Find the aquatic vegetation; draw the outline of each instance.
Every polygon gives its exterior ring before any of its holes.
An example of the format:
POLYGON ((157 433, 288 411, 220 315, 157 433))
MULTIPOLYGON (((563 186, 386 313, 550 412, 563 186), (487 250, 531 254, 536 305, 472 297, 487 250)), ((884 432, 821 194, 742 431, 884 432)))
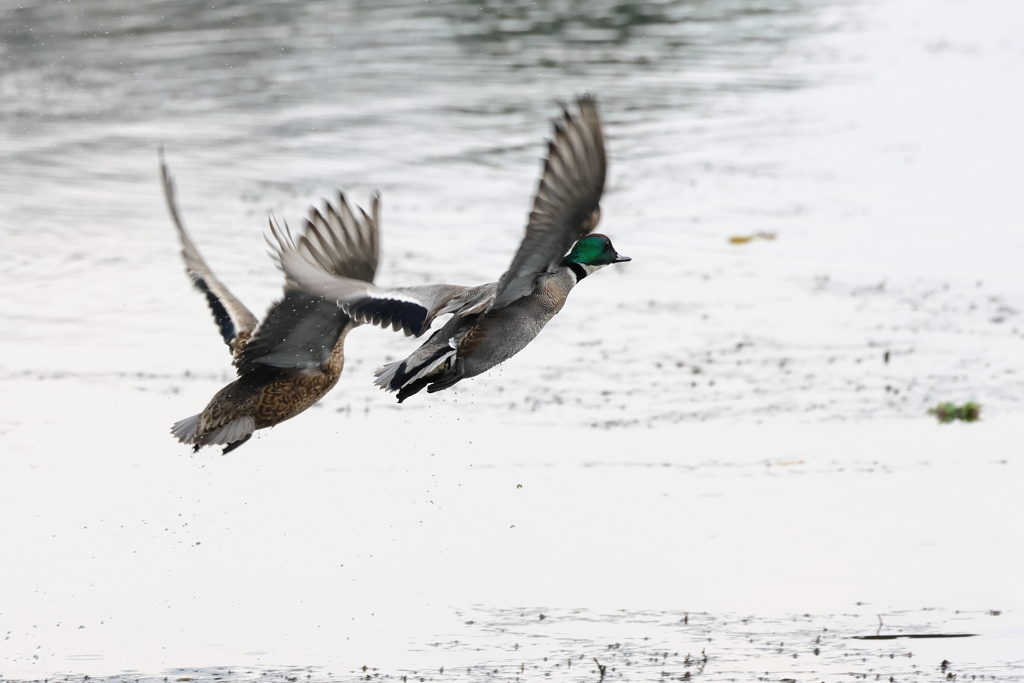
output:
POLYGON ((950 402, 944 402, 933 408, 929 409, 928 413, 937 417, 940 423, 947 423, 959 420, 966 422, 976 422, 980 417, 981 405, 975 402, 968 402, 959 406, 950 402))

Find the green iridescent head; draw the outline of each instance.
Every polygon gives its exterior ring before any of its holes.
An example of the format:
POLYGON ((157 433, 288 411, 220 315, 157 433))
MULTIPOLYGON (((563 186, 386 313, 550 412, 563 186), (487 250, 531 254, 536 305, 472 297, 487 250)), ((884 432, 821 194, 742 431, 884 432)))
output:
POLYGON ((609 238, 601 234, 591 234, 577 241, 568 255, 564 259, 564 264, 575 263, 585 266, 600 267, 615 263, 630 261, 630 257, 620 255, 616 251, 609 238))

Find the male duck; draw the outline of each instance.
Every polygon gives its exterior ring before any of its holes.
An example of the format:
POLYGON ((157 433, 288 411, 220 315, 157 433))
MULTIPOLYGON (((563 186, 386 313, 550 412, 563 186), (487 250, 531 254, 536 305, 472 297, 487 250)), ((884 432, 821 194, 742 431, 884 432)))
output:
POLYGON ((437 316, 451 313, 453 317, 407 358, 376 370, 376 384, 388 391, 396 391, 399 403, 426 387, 432 393, 482 373, 521 351, 562 307, 571 289, 586 276, 609 264, 631 260, 617 253, 608 237, 591 233, 600 218, 599 202, 606 177, 605 145, 595 99, 587 94, 577 100, 578 115, 563 109, 563 117, 554 123, 554 140, 548 142, 548 153, 524 238, 508 269, 497 282, 473 287, 437 285, 387 289, 333 273, 321 265, 337 257, 329 233, 335 226, 313 225, 296 245, 287 231, 273 230, 278 242, 278 259, 289 283, 311 294, 336 301, 339 307, 355 320, 422 336, 437 316), (323 249, 311 244, 312 237, 323 249))
MULTIPOLYGON (((181 442, 194 445, 194 451, 203 446, 224 445, 225 454, 245 443, 255 430, 270 427, 291 418, 313 405, 336 385, 343 368, 345 336, 359 324, 343 312, 331 301, 286 286, 283 298, 272 305, 262 323, 232 295, 207 266, 180 219, 170 172, 161 158, 163 185, 170 214, 179 234, 187 272, 196 288, 206 297, 222 335, 232 352, 239 378, 219 391, 202 412, 177 422, 170 431, 181 442)), ((336 207, 328 203, 323 213, 312 207, 303 231, 317 241, 322 235, 336 241, 313 248, 313 242, 303 241, 316 251, 302 252, 326 272, 371 283, 378 265, 378 197, 373 197, 370 216, 361 210, 357 219, 340 192, 336 207), (330 260, 319 260, 321 254, 329 250, 330 260)))

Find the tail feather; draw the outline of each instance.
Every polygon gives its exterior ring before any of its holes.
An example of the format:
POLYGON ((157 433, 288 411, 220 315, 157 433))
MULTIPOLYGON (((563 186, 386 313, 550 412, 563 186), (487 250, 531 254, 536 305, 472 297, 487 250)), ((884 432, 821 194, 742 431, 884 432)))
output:
POLYGON ((195 433, 198 423, 200 415, 198 414, 181 420, 174 424, 171 429, 171 433, 182 443, 191 444, 195 442, 195 433))
POLYGON ((397 391, 426 377, 433 374, 447 361, 455 356, 456 349, 448 345, 437 349, 427 357, 422 359, 417 358, 418 352, 406 359, 388 364, 378 369, 375 373, 376 377, 375 384, 387 391, 397 391))
POLYGON ((229 444, 241 440, 250 436, 255 430, 255 422, 253 417, 249 416, 245 416, 236 419, 229 423, 203 436, 201 441, 202 445, 220 445, 229 444))
POLYGON ((379 368, 375 372, 375 379, 374 384, 388 391, 395 391, 391 384, 400 367, 407 361, 402 360, 390 363, 379 368))
POLYGON ((255 432, 255 419, 250 416, 244 416, 236 419, 206 434, 196 434, 200 415, 198 414, 179 421, 172 426, 171 433, 182 443, 193 444, 197 447, 212 445, 225 445, 230 444, 248 439, 255 432))

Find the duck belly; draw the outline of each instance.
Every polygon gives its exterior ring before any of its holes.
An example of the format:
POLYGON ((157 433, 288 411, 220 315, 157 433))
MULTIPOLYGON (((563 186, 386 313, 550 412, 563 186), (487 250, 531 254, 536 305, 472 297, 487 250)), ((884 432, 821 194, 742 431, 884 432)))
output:
POLYGON ((293 373, 261 388, 252 405, 253 414, 257 429, 270 427, 296 416, 316 403, 335 386, 341 373, 331 375, 321 372, 293 373))
POLYGON ((314 371, 310 372, 284 372, 272 367, 240 378, 221 389, 212 399, 200 415, 196 430, 197 436, 209 434, 240 418, 252 418, 256 430, 276 425, 297 415, 310 407, 326 394, 338 381, 341 372, 314 371))
POLYGON ((519 300, 504 308, 488 313, 483 320, 479 322, 474 333, 481 334, 482 340, 463 357, 463 377, 474 377, 507 360, 525 348, 539 333, 561 307, 554 304, 549 297, 533 295, 519 300))

